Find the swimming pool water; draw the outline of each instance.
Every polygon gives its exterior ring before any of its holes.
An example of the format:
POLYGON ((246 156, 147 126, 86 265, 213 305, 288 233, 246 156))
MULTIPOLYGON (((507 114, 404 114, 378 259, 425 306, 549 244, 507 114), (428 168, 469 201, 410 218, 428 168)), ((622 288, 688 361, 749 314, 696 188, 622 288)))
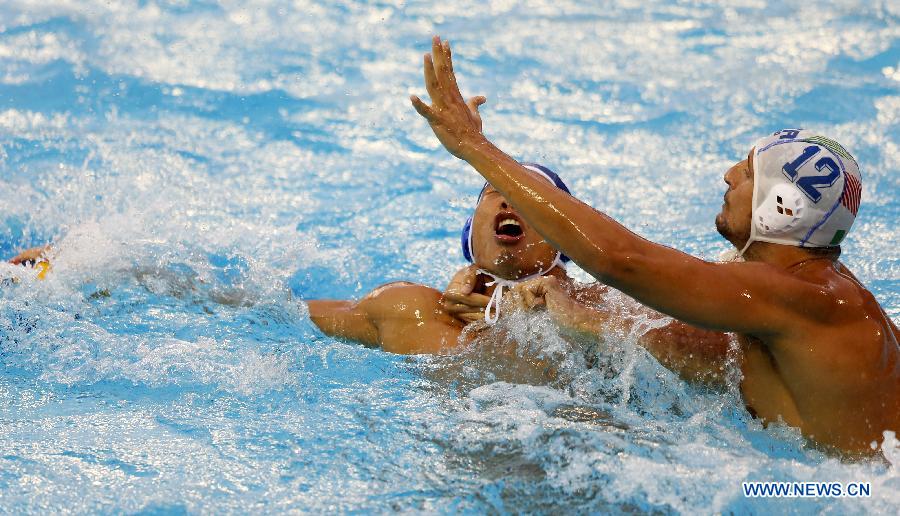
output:
MULTIPOLYGON (((900 475, 882 463, 843 463, 808 448, 790 428, 763 428, 746 413, 734 389, 725 394, 687 385, 634 346, 634 336, 623 335, 593 369, 539 316, 515 316, 506 324, 522 339, 521 355, 545 357, 561 371, 549 384, 530 373, 526 358, 494 357, 490 348, 451 358, 396 356, 323 337, 308 322, 302 299, 355 297, 386 281, 404 279, 442 287, 462 261, 457 235, 482 183, 476 174, 444 151, 407 102, 410 93, 424 94, 420 66, 432 33, 450 38, 465 94, 486 94, 485 133, 519 159, 541 162, 559 171, 578 195, 648 238, 712 259, 727 247, 713 230, 728 166, 745 156, 755 138, 784 127, 816 127, 846 144, 861 162, 865 189, 860 217, 845 243, 844 262, 867 284, 895 322, 900 316, 900 229, 900 9, 894 1, 628 1, 368 2, 0 1, 0 255, 52 240, 58 252, 50 278, 41 282, 19 267, 2 269, 21 280, 0 290, 0 512, 218 513, 223 512, 337 511, 767 513, 895 513, 900 504, 900 475), (872 482, 869 499, 750 500, 742 497, 742 480, 872 482)), ((900 450, 887 451, 897 466, 900 450)))

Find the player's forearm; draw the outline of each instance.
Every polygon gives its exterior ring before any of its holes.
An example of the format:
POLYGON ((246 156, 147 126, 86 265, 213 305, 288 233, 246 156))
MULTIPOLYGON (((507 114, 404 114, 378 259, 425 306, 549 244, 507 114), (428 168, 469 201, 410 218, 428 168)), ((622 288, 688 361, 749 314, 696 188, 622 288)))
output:
MULTIPOLYGON (((704 330, 673 320, 661 327, 656 327, 643 332, 637 339, 637 344, 643 347, 661 363, 687 380, 709 384, 723 384, 726 375, 730 336, 724 333, 704 330)), ((544 299, 552 318, 559 325, 562 332, 577 339, 591 339, 603 342, 609 334, 629 335, 634 333, 636 324, 641 320, 658 319, 660 314, 648 308, 640 306, 619 309, 599 299, 584 304, 560 292, 553 292, 544 299)))
POLYGON ((571 258, 593 276, 607 282, 620 271, 627 268, 629 256, 634 255, 645 241, 610 218, 530 173, 521 165, 481 136, 473 141, 464 155, 467 162, 483 175, 546 240, 571 258))
POLYGON ((351 302, 347 301, 329 300, 309 300, 307 303, 310 320, 325 334, 331 336, 342 336, 341 334, 346 328, 346 318, 351 302))
POLYGON ((560 329, 561 333, 579 339, 597 339, 602 337, 605 327, 603 323, 607 321, 607 318, 593 317, 597 314, 590 313, 582 307, 578 307, 575 311, 560 312, 556 311, 551 311, 551 318, 560 329))
POLYGON ((685 380, 710 385, 723 386, 727 379, 728 365, 731 336, 725 333, 700 329, 678 321, 673 321, 665 326, 651 329, 638 339, 638 344, 646 349, 665 367, 677 373, 685 380))
MULTIPOLYGON (((740 270, 706 262, 679 251, 641 238, 610 218, 532 174, 514 160, 498 149, 480 134, 464 145, 465 150, 460 155, 483 175, 543 237, 597 279, 617 289, 653 309, 699 327, 759 335, 785 332, 787 319, 772 296, 773 292, 786 291, 788 287, 776 286, 754 271, 768 266, 761 264, 753 267, 744 264, 740 270)), ((797 286, 791 295, 799 291, 797 286)))
MULTIPOLYGON (((672 321, 664 326, 650 329, 637 337, 637 344, 644 348, 665 367, 674 371, 686 380, 713 385, 723 385, 726 377, 730 338, 727 334, 699 329, 678 321, 672 321)), ((548 306, 555 322, 559 325, 562 332, 578 339, 594 339, 603 342, 610 334, 628 335, 634 332, 638 314, 615 313, 611 308, 587 306, 572 300, 565 305, 548 306)), ((652 317, 660 317, 657 312, 644 308, 640 311, 652 317)))
POLYGON ((564 333, 577 338, 599 339, 603 340, 609 332, 629 333, 634 324, 631 317, 616 313, 608 307, 593 303, 587 304, 560 293, 554 293, 544 299, 551 317, 564 333))
POLYGON ((378 340, 377 329, 371 324, 366 313, 358 309, 356 303, 351 301, 333 300, 309 300, 307 304, 311 321, 326 335, 354 340, 367 344, 375 344, 378 340))

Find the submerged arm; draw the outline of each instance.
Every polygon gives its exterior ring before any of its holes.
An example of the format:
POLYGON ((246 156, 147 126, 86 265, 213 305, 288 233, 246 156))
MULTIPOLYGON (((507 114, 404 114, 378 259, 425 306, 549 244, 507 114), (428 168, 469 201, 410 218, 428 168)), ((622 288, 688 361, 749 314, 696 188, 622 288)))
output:
MULTIPOLYGON (((593 286, 588 291, 574 292, 554 278, 545 277, 524 283, 516 287, 509 295, 514 304, 521 308, 529 309, 544 306, 563 332, 578 338, 605 341, 610 334, 628 335, 634 333, 640 323, 648 318, 658 318, 661 314, 641 306, 634 306, 627 310, 615 310, 601 298, 607 291, 603 286, 593 286)), ((637 344, 645 348, 664 366, 672 370, 688 381, 724 385, 731 339, 728 333, 700 329, 679 321, 672 320, 663 326, 650 329, 637 337, 637 344)))
POLYGON ((725 385, 726 381, 732 336, 726 333, 697 328, 673 319, 665 326, 649 330, 638 339, 638 344, 645 348, 665 367, 676 372, 685 380, 719 386, 725 385))

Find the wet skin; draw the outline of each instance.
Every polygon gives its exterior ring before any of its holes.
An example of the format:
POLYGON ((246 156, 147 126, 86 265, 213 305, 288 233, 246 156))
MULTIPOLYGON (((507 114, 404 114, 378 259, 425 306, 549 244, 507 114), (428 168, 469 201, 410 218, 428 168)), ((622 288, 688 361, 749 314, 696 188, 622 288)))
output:
MULTIPOLYGON (((852 452, 867 452, 869 443, 879 440, 881 430, 900 430, 900 357, 897 328, 880 307, 872 294, 833 256, 812 256, 797 248, 791 253, 774 244, 754 243, 748 252, 748 258, 780 265, 781 270, 800 284, 791 289, 784 289, 782 303, 792 310, 784 330, 767 335, 738 334, 743 354, 741 391, 749 410, 765 421, 783 420, 789 425, 800 428, 812 439, 852 452)), ((724 177, 729 187, 722 210, 716 221, 720 232, 736 246, 743 246, 749 237, 750 227, 749 207, 752 201, 753 179, 752 161, 748 158, 730 169, 724 177)))
MULTIPOLYGON (((755 241, 745 253, 746 263, 710 263, 639 237, 605 215, 525 173, 525 169, 475 130, 466 115, 452 67, 449 45, 435 37, 431 54, 425 56, 425 84, 432 101, 430 106, 414 96, 411 101, 449 152, 470 164, 499 191, 532 227, 597 279, 688 326, 709 331, 736 333, 743 350, 741 392, 750 411, 767 423, 782 419, 819 445, 855 455, 871 453, 870 443, 881 441, 883 430, 900 431, 900 350, 896 328, 872 296, 836 259, 837 253, 827 256, 790 246, 755 241)), ((749 236, 753 173, 747 161, 739 162, 724 175, 729 187, 716 227, 739 249, 749 236)), ((666 346, 667 336, 662 334, 659 349, 672 353, 690 353, 690 346, 666 346)), ((553 280, 541 280, 537 295, 554 291, 553 280)))
MULTIPOLYGON (((327 335, 345 338, 399 354, 438 353, 452 353, 477 334, 468 332, 466 338, 460 339, 467 323, 480 317, 457 317, 441 292, 427 286, 406 282, 395 282, 378 287, 358 301, 328 300, 311 300, 307 302, 311 320, 327 335)), ((500 194, 488 185, 484 191, 473 217, 472 227, 474 266, 506 279, 515 279, 536 273, 551 266, 557 252, 515 212, 500 194)), ((481 310, 495 287, 485 285, 486 277, 480 275, 472 292, 481 310)), ((555 267, 549 274, 565 280, 565 272, 555 267)))

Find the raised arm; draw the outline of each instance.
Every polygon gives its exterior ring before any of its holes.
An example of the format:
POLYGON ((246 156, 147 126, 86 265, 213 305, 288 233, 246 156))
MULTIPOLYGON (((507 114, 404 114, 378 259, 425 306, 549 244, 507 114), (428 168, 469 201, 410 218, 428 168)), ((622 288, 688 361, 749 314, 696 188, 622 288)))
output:
POLYGON ((789 328, 782 308, 795 297, 816 294, 804 291, 806 285, 765 264, 720 264, 708 263, 681 252, 643 239, 608 217, 529 173, 526 169, 495 146, 477 130, 459 91, 453 71, 449 45, 435 37, 431 55, 425 55, 425 83, 433 105, 428 105, 415 96, 411 99, 415 108, 428 122, 441 143, 454 155, 466 161, 485 177, 546 240, 562 251, 593 276, 650 307, 689 323, 706 328, 742 332, 759 335, 785 332, 789 328))

